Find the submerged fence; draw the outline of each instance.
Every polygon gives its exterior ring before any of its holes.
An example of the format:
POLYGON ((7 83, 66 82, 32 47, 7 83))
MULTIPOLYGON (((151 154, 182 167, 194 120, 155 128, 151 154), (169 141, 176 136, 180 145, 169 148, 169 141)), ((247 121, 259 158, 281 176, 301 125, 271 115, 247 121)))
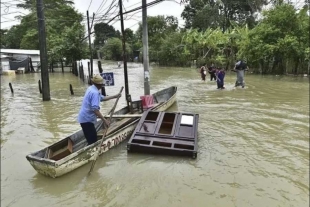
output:
MULTIPOLYGON (((91 79, 93 76, 93 71, 90 66, 90 62, 87 62, 87 69, 88 69, 86 74, 85 75, 84 68, 82 61, 76 61, 72 63, 72 74, 73 74, 78 77, 84 82, 87 81, 88 84, 91 85, 91 79)), ((103 72, 101 64, 101 61, 98 61, 98 67, 99 73, 101 73, 103 72)))
MULTIPOLYGON (((76 61, 72 63, 72 74, 76 76, 85 83, 86 81, 88 85, 92 85, 91 80, 91 79, 93 76, 93 71, 90 66, 90 62, 87 62, 87 66, 88 66, 87 74, 85 74, 84 69, 84 67, 82 61, 76 61)), ((97 61, 99 73, 102 73, 103 71, 101 63, 101 61, 97 61)), ((103 86, 101 91, 102 95, 106 96, 105 87, 103 86)), ((71 84, 70 85, 70 91, 71 95, 74 95, 73 88, 71 84)))

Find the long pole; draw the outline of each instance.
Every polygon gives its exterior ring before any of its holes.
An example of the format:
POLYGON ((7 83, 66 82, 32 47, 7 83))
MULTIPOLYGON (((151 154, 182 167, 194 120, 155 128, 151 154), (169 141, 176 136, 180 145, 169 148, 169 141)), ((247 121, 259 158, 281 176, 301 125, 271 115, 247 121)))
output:
MULTIPOLYGON (((92 171, 96 161, 100 153, 101 149, 101 147, 103 143, 106 140, 104 139, 107 133, 111 123, 113 114, 114 114, 115 109, 119 100, 120 96, 117 97, 119 98, 117 98, 115 103, 112 109, 111 109, 109 122, 104 131, 103 134, 102 138, 97 151, 96 151, 94 155, 94 159, 91 166, 89 173, 89 175, 92 171)), ((120 95, 122 92, 124 87, 121 87, 121 89, 119 93, 120 95)))
POLYGON ((50 95, 49 76, 48 70, 47 55, 46 43, 45 24, 44 9, 43 4, 43 0, 37 0, 37 11, 38 23, 39 37, 40 57, 41 69, 42 89, 42 95, 43 101, 49 101, 50 99, 50 95))
POLYGON ((128 98, 129 94, 128 80, 127 63, 127 58, 126 49, 125 40, 124 23, 123 21, 122 0, 119 0, 120 15, 121 25, 122 38, 123 56, 124 73, 125 87, 125 92, 126 96, 127 106, 129 106, 129 102, 128 98))
MULTIPOLYGON (((93 71, 93 60, 92 53, 91 38, 91 32, 89 18, 89 13, 87 10, 87 17, 88 33, 89 46, 90 56, 90 61, 91 71, 93 71)), ((94 74, 89 74, 92 75, 94 74)))
POLYGON ((147 13, 146 0, 142 0, 142 15, 143 33, 143 56, 144 74, 144 94, 146 95, 150 95, 150 86, 149 82, 150 78, 149 69, 149 65, 148 46, 148 36, 147 17, 147 13))

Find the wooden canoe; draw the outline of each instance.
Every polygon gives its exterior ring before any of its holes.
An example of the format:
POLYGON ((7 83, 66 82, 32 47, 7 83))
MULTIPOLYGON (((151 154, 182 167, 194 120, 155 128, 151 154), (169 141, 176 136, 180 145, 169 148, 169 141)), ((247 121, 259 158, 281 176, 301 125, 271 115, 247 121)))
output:
MULTIPOLYGON (((102 121, 100 120, 95 125, 98 135, 99 140, 95 143, 87 146, 87 142, 85 138, 82 130, 79 131, 57 142, 56 143, 38 151, 27 155, 26 158, 37 172, 44 175, 54 178, 64 175, 86 164, 94 159, 94 155, 100 145, 103 127, 102 121), (72 152, 66 156, 58 160, 50 159, 50 150, 54 146, 60 145, 62 143, 68 143, 69 140, 72 152)), ((135 128, 139 121, 139 117, 133 117, 127 118, 114 118, 109 129, 105 140, 101 146, 101 151, 100 155, 106 152, 119 144, 131 136, 135 128)), ((177 87, 174 86, 157 92, 153 94, 155 105, 150 109, 154 111, 164 111, 171 107, 175 103, 176 99, 177 87)), ((139 106, 138 102, 133 102, 132 106, 134 114, 140 114, 144 112, 139 106)), ((128 107, 124 107, 113 114, 118 115, 127 115, 131 114, 128 107)))

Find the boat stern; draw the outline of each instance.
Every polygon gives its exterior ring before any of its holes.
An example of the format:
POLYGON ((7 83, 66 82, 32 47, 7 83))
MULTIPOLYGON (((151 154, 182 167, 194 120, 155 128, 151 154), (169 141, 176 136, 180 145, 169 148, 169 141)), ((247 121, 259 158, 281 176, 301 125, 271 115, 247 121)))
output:
POLYGON ((31 155, 27 155, 26 158, 34 169, 39 173, 43 175, 48 176, 54 178, 58 177, 57 176, 57 173, 55 167, 55 161, 54 163, 48 160, 41 159, 33 156, 31 155))

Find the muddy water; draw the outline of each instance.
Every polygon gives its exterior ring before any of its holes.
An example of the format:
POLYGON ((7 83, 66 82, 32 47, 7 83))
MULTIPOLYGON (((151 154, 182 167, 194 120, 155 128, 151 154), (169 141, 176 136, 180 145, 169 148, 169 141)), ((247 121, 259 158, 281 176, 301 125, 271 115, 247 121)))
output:
MULTIPOLYGON (((163 206, 203 206, 221 207, 234 206, 271 206, 293 206, 300 207, 309 206, 309 83, 307 78, 260 76, 246 75, 246 89, 233 89, 235 78, 234 74, 228 74, 225 80, 226 90, 218 91, 214 82, 202 82, 194 69, 163 68, 151 68, 151 93, 173 85, 178 86, 177 102, 170 110, 200 113, 199 126, 199 151, 197 159, 139 154, 127 154, 125 142, 99 158, 92 175, 87 176, 90 165, 82 167, 67 175, 54 179, 37 174, 25 158, 27 154, 43 148, 80 129, 76 119, 82 97, 87 86, 70 73, 63 74, 57 73, 50 74, 51 101, 42 103, 38 88, 39 74, 16 75, 15 77, 1 76, 1 206, 142 206, 154 207, 163 206), (15 93, 11 95, 8 85, 10 81, 13 85, 15 93), (75 96, 70 95, 69 84, 73 85, 75 96)), ((129 64, 130 93, 133 99, 138 99, 143 92, 143 67, 138 64, 129 64)), ((114 95, 123 84, 123 72, 114 65, 104 65, 104 71, 111 71, 115 72, 116 86, 107 88, 107 94, 114 95)), ((112 101, 102 103, 102 111, 106 112, 114 105, 112 101)), ((117 108, 125 105, 124 95, 117 108)))

